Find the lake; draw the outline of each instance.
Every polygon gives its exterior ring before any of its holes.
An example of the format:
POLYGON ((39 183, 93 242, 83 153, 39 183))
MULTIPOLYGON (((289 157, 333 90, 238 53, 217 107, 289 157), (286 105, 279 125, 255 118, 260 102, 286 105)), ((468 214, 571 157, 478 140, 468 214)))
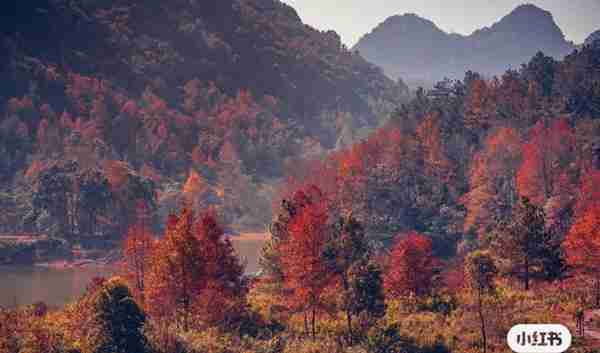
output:
MULTIPOLYGON (((60 269, 29 266, 0 266, 0 306, 9 307, 16 305, 26 305, 42 301, 53 307, 61 306, 79 297, 93 278, 100 276, 109 276, 114 273, 115 269, 109 266, 90 266, 79 268, 72 268, 60 269)), ((266 236, 259 234, 250 234, 232 238, 232 242, 239 255, 247 263, 246 272, 251 274, 259 270, 258 262, 260 251, 266 240, 266 236)))

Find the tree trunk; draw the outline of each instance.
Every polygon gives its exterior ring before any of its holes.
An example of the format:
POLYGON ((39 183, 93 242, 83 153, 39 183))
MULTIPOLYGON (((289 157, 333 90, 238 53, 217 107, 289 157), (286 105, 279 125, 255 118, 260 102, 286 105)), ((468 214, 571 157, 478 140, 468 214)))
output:
POLYGON ((525 266, 524 273, 524 279, 525 289, 526 291, 529 290, 529 259, 527 255, 525 257, 525 263, 524 268, 525 266))
POLYGON ((478 294, 478 311, 480 322, 480 326, 483 344, 483 352, 486 353, 487 351, 487 339, 485 321, 483 312, 482 293, 481 294, 482 289, 480 288, 479 287, 478 294))
POLYGON ((316 310, 314 307, 312 310, 312 332, 313 340, 317 339, 316 338, 316 310))
POLYGON ((352 314, 350 310, 347 310, 346 315, 347 313, 347 319, 348 331, 349 339, 348 341, 350 346, 352 346, 353 342, 352 320, 352 314))
POLYGON ((181 269, 183 274, 182 278, 183 282, 183 295, 184 317, 184 331, 187 332, 188 330, 188 321, 190 305, 190 299, 191 297, 188 291, 188 283, 187 268, 185 260, 185 256, 183 256, 183 261, 181 269))
MULTIPOLYGON (((350 308, 347 308, 346 313, 347 318, 348 334, 349 337, 348 342, 351 347, 353 343, 352 319, 352 312, 350 308)), ((342 281, 344 289, 344 293, 348 293, 350 287, 346 272, 342 272, 342 281)))
POLYGON ((308 336, 309 336, 310 332, 309 334, 308 320, 308 316, 306 312, 304 314, 304 327, 305 335, 308 336))
POLYGON ((595 279, 595 304, 596 308, 600 308, 600 275, 598 274, 596 274, 595 279))

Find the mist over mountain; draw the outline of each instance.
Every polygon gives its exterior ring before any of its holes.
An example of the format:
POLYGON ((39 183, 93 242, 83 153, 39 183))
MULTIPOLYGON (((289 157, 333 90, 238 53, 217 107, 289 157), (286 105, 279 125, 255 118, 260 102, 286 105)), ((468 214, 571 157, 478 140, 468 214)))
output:
POLYGON ((382 67, 388 76, 395 78, 399 77, 412 84, 432 84, 446 77, 453 78, 463 78, 465 71, 472 70, 487 75, 499 74, 510 68, 517 68, 539 51, 560 60, 574 49, 574 45, 566 40, 563 32, 554 21, 552 14, 533 5, 522 5, 489 27, 482 28, 466 36, 454 33, 446 33, 430 21, 413 14, 392 16, 379 25, 371 32, 362 37, 353 49, 358 51, 368 60, 382 67))

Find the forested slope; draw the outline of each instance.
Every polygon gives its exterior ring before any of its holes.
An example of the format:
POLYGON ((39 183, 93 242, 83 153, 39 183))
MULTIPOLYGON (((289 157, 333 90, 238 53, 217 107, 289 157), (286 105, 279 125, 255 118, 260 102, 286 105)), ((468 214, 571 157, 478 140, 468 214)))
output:
POLYGON ((139 198, 163 215, 183 198, 192 204, 217 207, 230 222, 249 222, 257 226, 269 219, 269 182, 280 177, 287 160, 306 154, 321 152, 352 141, 355 132, 376 126, 406 98, 407 90, 388 79, 374 66, 346 49, 335 32, 320 32, 302 24, 294 9, 276 0, 208 1, 83 1, 45 0, 2 4, 0 71, 4 79, 0 89, 1 118, 0 123, 0 166, 3 189, 1 204, 9 210, 2 228, 21 228, 21 220, 26 217, 26 229, 48 231, 50 224, 57 227, 53 232, 85 233, 97 222, 106 226, 97 230, 110 233, 114 226, 122 231, 134 214, 139 198), (80 192, 85 184, 106 192, 106 198, 87 200, 80 192), (65 208, 52 200, 70 200, 65 208))

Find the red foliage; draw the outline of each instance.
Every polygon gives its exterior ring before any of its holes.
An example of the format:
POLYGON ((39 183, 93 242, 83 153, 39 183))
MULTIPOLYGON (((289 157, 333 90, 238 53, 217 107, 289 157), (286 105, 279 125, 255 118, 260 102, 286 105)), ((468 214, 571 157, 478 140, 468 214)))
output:
POLYGON ((173 215, 169 216, 165 237, 157 243, 149 261, 149 267, 145 280, 147 307, 149 313, 159 319, 178 320, 186 330, 191 323, 191 316, 197 316, 202 322, 214 325, 233 325, 244 306, 244 298, 246 291, 246 284, 243 276, 244 268, 240 263, 229 240, 224 238, 223 230, 212 214, 205 214, 196 220, 190 210, 184 210, 179 217, 173 215))
POLYGON ((94 105, 90 103, 101 99, 109 93, 109 83, 104 80, 92 77, 89 77, 73 73, 69 73, 67 77, 67 84, 66 93, 71 99, 77 114, 88 116, 94 105))
POLYGON ((144 281, 147 311, 157 319, 176 320, 186 330, 190 327, 194 304, 198 299, 205 284, 202 260, 200 256, 201 249, 200 244, 193 232, 193 214, 185 209, 179 217, 173 215, 169 217, 165 236, 156 246, 149 263, 148 271, 144 281))
POLYGON ((483 150, 477 153, 472 160, 468 176, 470 189, 468 193, 463 196, 462 200, 468 212, 464 222, 464 231, 474 230, 480 235, 487 231, 487 227, 494 223, 494 219, 505 217, 517 199, 515 181, 517 170, 521 161, 521 144, 518 132, 511 128, 500 128, 490 135, 485 142, 483 150))
POLYGON ((131 116, 136 116, 138 112, 138 108, 136 102, 132 100, 128 100, 123 106, 121 109, 121 112, 127 114, 131 116))
POLYGON ((596 204, 588 208, 574 223, 571 227, 564 242, 564 246, 567 254, 567 262, 576 269, 591 274, 600 274, 600 205, 596 204))
POLYGON ((393 296, 407 296, 411 295, 420 296, 429 294, 432 286, 432 279, 434 272, 434 259, 432 253, 432 244, 431 239, 415 232, 410 232, 397 242, 391 252, 387 272, 384 281, 384 286, 387 294, 393 296))
POLYGON ((587 210, 592 207, 600 207, 600 188, 598 187, 600 184, 600 170, 593 170, 582 175, 581 182, 579 187, 578 200, 575 207, 575 212, 576 216, 583 214, 587 210))
POLYGON ((123 270, 126 277, 132 285, 133 292, 143 301, 145 285, 144 284, 148 267, 148 262, 152 253, 154 241, 152 236, 148 227, 138 223, 130 228, 124 242, 123 249, 124 258, 123 265, 123 270))
POLYGON ((517 183, 520 195, 527 197, 535 204, 543 206, 550 197, 558 196, 560 192, 571 190, 568 185, 569 178, 562 175, 567 172, 570 165, 575 159, 574 152, 575 136, 566 119, 557 119, 547 128, 542 120, 531 129, 529 141, 523 145, 523 161, 517 176, 517 183))
POLYGON ((443 285, 452 293, 458 293, 465 285, 465 277, 464 266, 462 266, 462 261, 460 261, 457 266, 450 269, 444 272, 443 277, 443 285))
POLYGON ((566 252, 567 264, 573 268, 575 272, 583 277, 590 276, 594 282, 594 299, 596 307, 600 305, 600 205, 596 204, 592 205, 580 216, 579 216, 571 227, 564 241, 563 246, 566 252))
POLYGON ((314 198, 319 191, 315 188, 310 188, 305 192, 296 192, 293 203, 297 205, 306 205, 298 210, 288 226, 289 237, 281 245, 282 261, 285 285, 289 291, 288 302, 290 309, 297 311, 314 313, 324 309, 323 297, 325 288, 332 279, 332 274, 328 271, 322 255, 330 233, 328 218, 328 202, 323 198, 314 198))
POLYGON ((243 298, 246 292, 246 285, 243 279, 244 267, 240 262, 229 239, 225 237, 222 227, 218 224, 215 216, 210 212, 200 217, 196 225, 196 236, 201 245, 199 256, 203 259, 206 282, 201 295, 196 304, 196 308, 201 314, 204 321, 214 324, 230 325, 234 323, 243 309, 243 298))
POLYGON ((425 172, 432 177, 436 177, 447 183, 453 179, 455 173, 451 163, 446 156, 440 129, 438 121, 435 115, 430 115, 425 118, 417 128, 417 136, 419 140, 422 151, 426 169, 425 172))

